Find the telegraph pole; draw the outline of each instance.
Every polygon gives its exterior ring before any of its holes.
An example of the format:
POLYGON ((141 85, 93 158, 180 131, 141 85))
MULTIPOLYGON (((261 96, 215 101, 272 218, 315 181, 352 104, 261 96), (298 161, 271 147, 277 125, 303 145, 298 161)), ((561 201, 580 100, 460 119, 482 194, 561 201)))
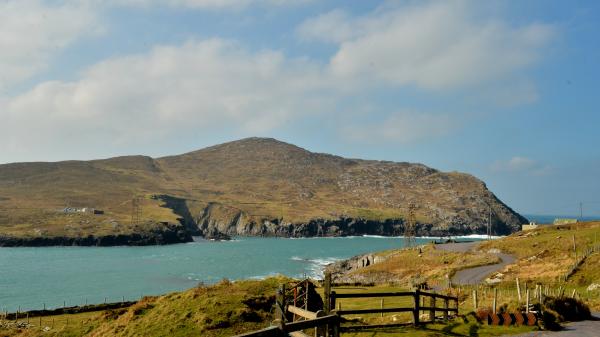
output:
POLYGON ((580 213, 580 221, 583 220, 583 202, 581 202, 579 203, 580 213))
POLYGON ((132 225, 139 225, 141 221, 142 213, 142 197, 138 196, 134 196, 132 200, 132 210, 131 221, 132 225))
POLYGON ((491 205, 488 204, 488 217, 487 232, 488 240, 491 240, 492 233, 491 226, 491 205))
POLYGON ((416 222, 415 209, 416 207, 414 203, 409 203, 408 218, 405 225, 404 237, 405 241, 405 248, 412 248, 416 247, 416 222))

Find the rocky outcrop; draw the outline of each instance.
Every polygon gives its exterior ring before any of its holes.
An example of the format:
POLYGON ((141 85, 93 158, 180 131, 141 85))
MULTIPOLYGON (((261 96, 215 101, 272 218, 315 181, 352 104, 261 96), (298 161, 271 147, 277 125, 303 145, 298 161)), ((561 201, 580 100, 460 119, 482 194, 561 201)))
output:
POLYGON ((167 225, 162 228, 142 233, 121 234, 98 236, 74 237, 59 236, 57 237, 20 237, 0 236, 0 247, 21 247, 25 246, 32 247, 59 246, 135 246, 162 245, 189 242, 193 241, 192 236, 186 231, 179 226, 173 225, 167 225))
MULTIPOLYGON (((394 236, 403 235, 405 228, 405 221, 401 219, 371 220, 367 219, 342 217, 337 219, 313 219, 309 221, 293 223, 284 221, 280 219, 257 219, 240 210, 217 203, 210 203, 196 220, 199 232, 206 237, 213 237, 223 234, 231 236, 298 237, 337 236, 371 235, 394 236)), ((417 223, 417 236, 440 236, 477 234, 485 233, 486 227, 469 225, 464 219, 457 218, 448 225, 438 225, 431 223, 417 223)), ((508 234, 513 231, 510 227, 496 220, 494 234, 508 234)))

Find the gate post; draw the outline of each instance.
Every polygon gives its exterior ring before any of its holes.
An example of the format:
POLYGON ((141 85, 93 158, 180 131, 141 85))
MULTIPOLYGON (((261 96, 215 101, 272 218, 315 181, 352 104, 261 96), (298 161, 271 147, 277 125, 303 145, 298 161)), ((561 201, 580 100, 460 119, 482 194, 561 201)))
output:
POLYGON ((436 298, 435 296, 431 296, 430 299, 430 304, 429 317, 432 323, 435 322, 435 309, 434 309, 436 305, 436 298))
POLYGON ((449 305, 449 300, 448 298, 444 298, 444 307, 445 309, 443 314, 444 320, 444 321, 448 321, 449 311, 448 313, 449 305))
POLYGON ((331 275, 330 271, 325 273, 324 282, 324 310, 325 314, 329 314, 331 310, 331 303, 330 299, 331 287, 331 275))
POLYGON ((419 321, 420 301, 420 290, 417 288, 414 293, 413 299, 414 298, 413 318, 413 325, 415 326, 419 325, 419 321))

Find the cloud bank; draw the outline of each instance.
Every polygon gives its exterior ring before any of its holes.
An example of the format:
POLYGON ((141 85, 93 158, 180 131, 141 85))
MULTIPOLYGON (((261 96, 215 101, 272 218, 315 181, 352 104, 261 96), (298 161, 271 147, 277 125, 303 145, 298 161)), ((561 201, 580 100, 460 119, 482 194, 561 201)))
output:
MULTIPOLYGON (((421 111, 397 104, 393 109, 374 102, 376 112, 383 119, 360 125, 344 119, 345 113, 338 108, 355 94, 374 95, 382 88, 393 94, 411 86, 434 96, 459 90, 476 90, 478 86, 501 84, 510 88, 518 71, 534 65, 555 31, 550 25, 535 23, 517 27, 496 19, 481 19, 469 2, 434 2, 425 4, 379 9, 357 18, 339 9, 307 20, 295 31, 305 43, 328 43, 337 46, 329 61, 319 61, 309 57, 295 58, 276 48, 253 51, 240 42, 218 38, 201 40, 191 39, 182 44, 156 46, 144 53, 111 58, 90 66, 76 79, 44 81, 17 95, 0 97, 1 131, 4 140, 0 145, 0 163, 25 152, 33 157, 65 147, 85 148, 92 145, 117 148, 124 143, 158 141, 190 132, 209 132, 221 128, 243 133, 266 133, 318 114, 336 114, 339 118, 338 128, 352 140, 365 142, 366 134, 377 134, 372 140, 407 143, 445 135, 460 127, 460 114, 450 114, 446 111, 421 111)), ((98 27, 97 18, 89 8, 73 5, 45 7, 34 1, 8 1, 0 11, 0 48, 7 47, 12 52, 0 56, 0 69, 10 69, 0 77, 0 85, 9 86, 32 76, 45 67, 51 58, 73 41, 98 27), (39 23, 34 29, 9 17, 19 12, 32 12, 31 21, 39 23), (32 35, 31 41, 22 37, 32 35)), ((216 6, 217 1, 173 0, 170 4, 184 6, 216 6)), ((249 5, 259 1, 230 0, 218 4, 249 5)), ((155 5, 155 0, 128 0, 128 4, 155 5)), ((531 87, 523 102, 535 99, 535 89, 531 87)), ((271 0, 262 3, 281 4, 298 1, 271 0)))

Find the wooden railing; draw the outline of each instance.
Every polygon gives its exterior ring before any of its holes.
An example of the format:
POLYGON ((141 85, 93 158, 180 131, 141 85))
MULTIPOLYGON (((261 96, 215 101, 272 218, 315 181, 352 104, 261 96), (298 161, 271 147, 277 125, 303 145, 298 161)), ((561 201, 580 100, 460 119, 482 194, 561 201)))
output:
POLYGON ((343 294, 332 291, 329 297, 330 301, 329 306, 330 309, 335 308, 337 300, 343 298, 373 298, 396 297, 409 297, 413 299, 413 305, 404 307, 399 306, 362 309, 337 310, 336 313, 341 316, 347 315, 362 314, 391 313, 411 312, 413 317, 413 324, 416 325, 427 322, 420 322, 420 311, 429 311, 429 322, 435 321, 436 312, 442 312, 444 320, 448 320, 450 313, 458 313, 458 298, 456 297, 439 294, 425 292, 417 290, 413 292, 390 292, 368 293, 351 293, 343 294), (421 305, 423 298, 429 298, 429 304, 421 305), (444 306, 438 306, 439 300, 441 300, 444 306))
POLYGON ((323 311, 312 312, 304 308, 300 308, 293 305, 286 305, 285 293, 286 294, 285 286, 282 285, 277 292, 275 309, 276 319, 274 322, 274 326, 264 329, 235 336, 236 337, 311 337, 302 331, 310 330, 314 330, 314 337, 328 336, 329 337, 339 337, 339 333, 340 317, 334 312, 327 314, 323 311), (287 313, 293 314, 293 318, 291 322, 287 320, 287 313))
MULTIPOLYGON (((297 337, 311 337, 301 331, 305 330, 330 326, 333 331, 329 336, 334 337, 339 337, 339 316, 335 314, 331 314, 331 315, 320 317, 313 319, 282 324, 257 331, 247 333, 235 336, 236 337, 286 337, 290 336, 297 337)), ((324 334, 317 336, 326 336, 324 334)), ((325 328, 325 332, 329 329, 325 328)))
MULTIPOLYGON (((331 290, 331 275, 326 273, 324 283, 324 309, 316 312, 307 311, 307 303, 303 301, 303 307, 286 304, 286 290, 283 284, 277 292, 275 310, 276 320, 273 322, 274 326, 257 331, 239 335, 234 337, 304 337, 339 337, 340 331, 378 327, 372 325, 340 327, 343 315, 396 313, 407 312, 412 313, 412 324, 417 325, 436 321, 436 312, 441 312, 443 319, 447 321, 451 313, 458 314, 458 297, 426 292, 419 290, 407 292, 350 293, 337 293, 331 290), (413 305, 404 307, 400 306, 384 307, 363 309, 335 310, 337 299, 362 298, 384 298, 387 297, 410 297, 413 305), (420 321, 420 315, 422 311, 429 312, 429 321, 420 321), (426 302, 425 298, 430 300, 428 304, 420 304, 426 302), (303 331, 311 330, 309 335, 303 331), (287 317, 293 317, 289 321, 287 317)), ((389 324, 383 326, 393 326, 389 324)))
MULTIPOLYGON (((408 297, 412 298, 412 306, 405 306, 383 307, 383 300, 380 308, 356 309, 347 309, 343 310, 340 308, 335 312, 340 316, 357 314, 396 313, 408 312, 412 313, 412 325, 418 325, 422 323, 434 322, 436 317, 436 312, 442 312, 442 317, 446 322, 449 318, 450 313, 458 314, 458 297, 426 292, 420 290, 401 292, 358 293, 338 293, 331 290, 331 274, 326 274, 324 279, 325 299, 325 312, 333 312, 336 308, 336 303, 338 299, 347 298, 374 298, 397 297, 408 297), (429 322, 420 322, 420 311, 429 312, 429 322), (421 306, 423 300, 423 304, 428 297, 429 303, 421 306), (443 306, 437 306, 440 299, 443 306)), ((356 328, 367 328, 373 326, 356 326, 356 328)))

